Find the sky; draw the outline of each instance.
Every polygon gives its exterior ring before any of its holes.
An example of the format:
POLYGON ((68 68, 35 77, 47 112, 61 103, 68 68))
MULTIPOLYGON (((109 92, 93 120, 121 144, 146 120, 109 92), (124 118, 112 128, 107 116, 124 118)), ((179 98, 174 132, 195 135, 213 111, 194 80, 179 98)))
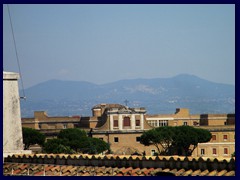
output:
MULTIPOLYGON (((210 81, 235 85, 235 4, 200 4, 196 5, 180 4, 124 4, 119 5, 109 4, 64 4, 60 5, 54 4, 39 5, 17 4, 10 4, 9 6, 21 72, 21 76, 25 89, 42 82, 53 79, 79 81, 86 81, 98 84, 102 84, 124 79, 147 78, 166 78, 175 76, 179 74, 191 74, 210 81)), ((7 5, 3 5, 3 70, 8 71, 19 72, 8 10, 7 5)))

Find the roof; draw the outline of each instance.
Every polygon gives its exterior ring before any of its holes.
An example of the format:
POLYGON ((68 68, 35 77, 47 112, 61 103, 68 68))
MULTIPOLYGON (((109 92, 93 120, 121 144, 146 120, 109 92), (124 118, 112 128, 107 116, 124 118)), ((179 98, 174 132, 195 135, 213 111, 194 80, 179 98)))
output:
POLYGON ((161 175, 165 176, 169 175, 176 176, 235 176, 235 171, 220 170, 220 171, 215 170, 211 171, 198 169, 198 170, 175 169, 163 168, 143 168, 121 167, 117 167, 95 166, 85 166, 63 165, 51 165, 37 164, 15 163, 9 163, 7 162, 3 164, 3 173, 5 176, 9 175, 14 176, 21 176, 19 175, 26 176, 154 176, 161 175))
POLYGON ((212 158, 198 158, 174 156, 148 156, 126 155, 99 155, 77 154, 73 155, 65 154, 14 154, 4 159, 3 170, 4 175, 8 175, 15 176, 13 175, 36 176, 48 176, 52 175, 57 176, 126 176, 154 176, 159 175, 190 176, 235 176, 235 158, 222 159, 212 158))
POLYGON ((101 108, 99 109, 104 108, 126 108, 126 106, 119 104, 99 104, 95 105, 92 109, 98 109, 101 108))

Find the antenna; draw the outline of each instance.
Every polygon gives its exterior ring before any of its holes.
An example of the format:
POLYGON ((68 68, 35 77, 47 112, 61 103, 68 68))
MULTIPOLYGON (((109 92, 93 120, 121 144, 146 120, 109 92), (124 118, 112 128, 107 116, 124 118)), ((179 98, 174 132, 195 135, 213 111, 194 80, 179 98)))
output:
POLYGON ((17 49, 15 38, 13 28, 11 16, 10 11, 9 5, 7 3, 8 12, 10 21, 12 34, 14 43, 16 57, 17 59, 18 66, 20 78, 21 83, 23 92, 23 97, 20 97, 20 99, 22 99, 26 100, 25 92, 23 83, 23 79, 22 77, 20 65, 19 60, 17 49))

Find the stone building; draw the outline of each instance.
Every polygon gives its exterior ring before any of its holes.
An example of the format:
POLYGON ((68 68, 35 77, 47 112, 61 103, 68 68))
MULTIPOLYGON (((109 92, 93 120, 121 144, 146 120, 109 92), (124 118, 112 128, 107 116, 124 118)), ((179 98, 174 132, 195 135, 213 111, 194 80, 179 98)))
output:
POLYGON ((147 115, 146 120, 150 125, 154 127, 167 126, 176 126, 187 125, 209 130, 212 135, 212 139, 207 143, 202 143, 198 144, 198 146, 193 152, 192 156, 197 157, 230 157, 235 151, 235 114, 203 114, 191 115, 188 109, 184 108, 177 108, 175 114, 161 115, 147 115))
POLYGON ((43 133, 48 137, 53 137, 57 135, 60 131, 60 130, 70 128, 80 127, 83 128, 84 126, 87 127, 86 125, 82 126, 82 125, 80 122, 80 116, 76 116, 68 117, 69 116, 63 117, 64 116, 49 117, 47 113, 44 111, 35 111, 34 113, 34 117, 32 118, 22 118, 22 126, 25 127, 32 128, 38 130, 43 133))
POLYGON ((146 112, 145 108, 129 108, 125 106, 117 104, 99 104, 92 108, 93 113, 93 117, 102 121, 101 126, 97 126, 92 129, 91 133, 92 137, 99 138, 109 143, 114 154, 131 154, 135 153, 142 154, 143 151, 148 151, 148 147, 146 147, 140 143, 140 137, 144 131, 148 130, 152 128, 146 121, 145 116, 146 112))
POLYGON ((48 117, 46 112, 34 112, 34 118, 22 118, 22 123, 23 127, 31 127, 37 129, 42 132, 51 137, 55 136, 61 129, 77 127, 84 129, 93 137, 101 139, 109 143, 114 154, 127 155, 135 153, 141 154, 145 151, 146 155, 152 155, 158 150, 153 146, 145 146, 140 143, 140 137, 144 131, 161 126, 180 126, 184 125, 193 126, 197 128, 201 128, 208 129, 212 135, 211 142, 199 144, 192 154, 193 157, 214 157, 229 158, 235 151, 235 114, 202 114, 192 115, 189 113, 189 109, 183 108, 178 108, 174 114, 166 114, 148 115, 145 108, 131 108, 118 104, 98 104, 92 108, 92 117, 80 117, 76 116, 72 117, 48 117))

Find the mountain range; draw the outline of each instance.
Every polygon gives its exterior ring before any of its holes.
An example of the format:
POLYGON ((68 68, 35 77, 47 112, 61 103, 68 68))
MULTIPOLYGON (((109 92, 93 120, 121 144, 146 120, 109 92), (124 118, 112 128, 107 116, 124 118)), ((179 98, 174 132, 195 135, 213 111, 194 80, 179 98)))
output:
POLYGON ((220 113, 235 113, 235 86, 233 85, 217 83, 202 79, 193 75, 181 74, 174 77, 168 78, 136 79, 122 80, 110 83, 99 85, 84 81, 73 81, 51 80, 33 86, 25 90, 26 97, 27 97, 26 101, 21 100, 21 109, 22 117, 32 117, 34 111, 46 111, 51 116, 70 116, 74 115, 89 116, 91 115, 91 108, 95 105, 101 103, 112 103, 125 104, 130 107, 145 107, 148 114, 170 114, 174 113, 176 108, 189 108, 191 114, 220 113))

